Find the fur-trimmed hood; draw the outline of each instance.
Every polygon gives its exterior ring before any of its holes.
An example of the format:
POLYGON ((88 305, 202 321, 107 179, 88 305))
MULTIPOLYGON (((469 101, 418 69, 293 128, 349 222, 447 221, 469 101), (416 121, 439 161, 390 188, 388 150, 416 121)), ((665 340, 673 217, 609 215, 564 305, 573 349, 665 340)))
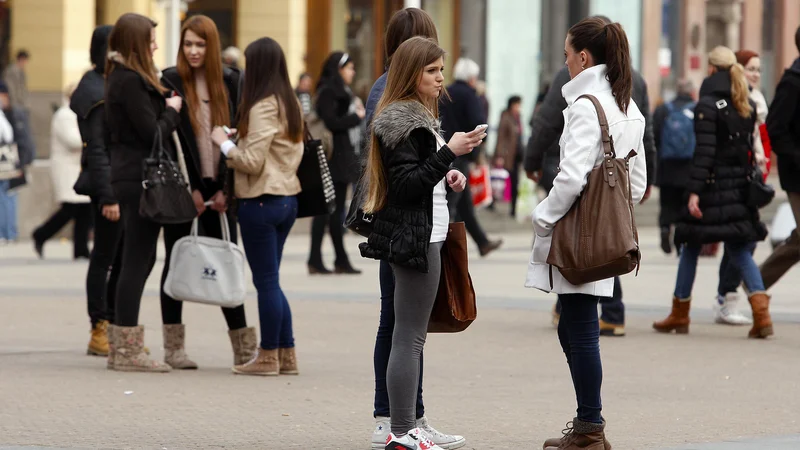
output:
POLYGON ((440 128, 439 121, 418 101, 409 100, 395 102, 387 106, 374 117, 371 128, 384 145, 390 148, 396 147, 399 143, 408 138, 414 129, 423 128, 427 129, 434 133, 438 133, 440 128))

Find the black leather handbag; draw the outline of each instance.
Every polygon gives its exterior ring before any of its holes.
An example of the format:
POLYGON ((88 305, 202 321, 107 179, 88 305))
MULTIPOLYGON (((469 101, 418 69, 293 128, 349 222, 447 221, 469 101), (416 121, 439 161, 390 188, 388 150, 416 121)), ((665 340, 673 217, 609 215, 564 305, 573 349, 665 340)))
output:
POLYGON ((336 200, 335 191, 325 152, 321 141, 312 137, 304 122, 304 151, 302 159, 297 171, 297 175, 301 185, 302 191, 297 195, 298 207, 298 218, 327 215, 333 214, 336 207, 336 200))
POLYGON ((188 183, 181 170, 178 162, 171 160, 163 145, 161 129, 156 128, 156 134, 150 156, 143 161, 142 193, 140 199, 139 213, 141 217, 160 224, 174 224, 190 222, 197 216, 197 211, 188 187, 188 183))
POLYGON ((348 229, 364 237, 368 238, 372 232, 374 215, 365 213, 362 208, 364 202, 366 198, 368 185, 366 178, 362 177, 355 186, 353 196, 348 213, 345 219, 344 226, 348 229))
POLYGON ((775 196, 775 191, 773 187, 765 183, 762 173, 757 167, 753 167, 752 171, 748 177, 748 183, 747 202, 748 206, 760 209, 769 204, 775 196))

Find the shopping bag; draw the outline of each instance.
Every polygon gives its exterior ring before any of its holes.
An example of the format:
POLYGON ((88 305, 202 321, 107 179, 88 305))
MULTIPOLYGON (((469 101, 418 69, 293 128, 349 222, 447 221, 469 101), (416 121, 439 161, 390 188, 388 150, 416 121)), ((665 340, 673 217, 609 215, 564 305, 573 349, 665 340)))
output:
POLYGON ((473 205, 477 208, 483 208, 488 206, 493 202, 492 193, 492 189, 490 172, 488 166, 484 165, 480 165, 470 170, 469 179, 470 190, 473 200, 473 205))
POLYGON ((517 197, 515 219, 520 223, 530 222, 533 211, 540 201, 538 187, 533 181, 526 177, 520 177, 520 181, 518 187, 518 195, 517 197))

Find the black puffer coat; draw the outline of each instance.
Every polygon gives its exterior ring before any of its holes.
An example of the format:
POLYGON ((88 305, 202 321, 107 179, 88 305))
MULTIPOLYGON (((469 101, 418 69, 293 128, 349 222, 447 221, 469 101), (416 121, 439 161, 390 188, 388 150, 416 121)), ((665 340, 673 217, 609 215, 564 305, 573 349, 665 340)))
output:
POLYGON ((778 155, 778 170, 781 186, 785 191, 793 193, 800 193, 800 126, 800 110, 797 106, 800 101, 800 59, 797 59, 790 68, 786 70, 776 88, 776 92, 766 120, 767 129, 774 153, 778 155))
POLYGON ((336 183, 356 183, 360 177, 360 166, 357 153, 350 139, 349 130, 360 125, 361 120, 356 113, 348 113, 353 96, 344 86, 340 79, 330 79, 318 88, 315 108, 317 113, 333 136, 334 149, 329 165, 332 178, 336 183))
POLYGON ((758 210, 746 205, 746 196, 751 165, 749 154, 752 148, 752 137, 756 119, 755 104, 750 101, 753 110, 749 117, 742 117, 734 107, 731 97, 731 85, 730 72, 722 71, 709 76, 701 86, 700 99, 695 110, 696 147, 686 191, 699 195, 702 220, 689 216, 687 205, 683 207, 683 218, 676 228, 675 239, 677 243, 703 244, 717 242, 751 242, 763 240, 767 234, 766 226, 760 222, 758 210))
POLYGON ((421 103, 414 101, 401 101, 389 105, 374 118, 371 126, 379 141, 379 146, 387 178, 388 192, 387 206, 375 215, 373 231, 367 242, 359 245, 363 257, 382 260, 427 273, 428 269, 427 253, 433 226, 433 189, 446 175, 457 156, 445 145, 438 151, 434 130, 438 129, 438 125, 421 103))

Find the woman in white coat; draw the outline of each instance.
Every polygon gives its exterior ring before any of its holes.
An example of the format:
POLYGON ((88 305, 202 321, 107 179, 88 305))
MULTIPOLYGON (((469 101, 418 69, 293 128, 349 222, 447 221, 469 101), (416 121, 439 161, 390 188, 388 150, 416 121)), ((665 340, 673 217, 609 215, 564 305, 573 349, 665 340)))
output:
POLYGON ((61 208, 33 232, 35 251, 42 259, 44 244, 64 227, 69 221, 74 220, 73 241, 73 259, 89 258, 88 237, 92 221, 91 201, 89 197, 76 194, 73 187, 81 171, 81 152, 83 144, 78 126, 77 116, 69 107, 69 99, 74 89, 74 84, 65 90, 66 100, 54 114, 51 124, 51 153, 50 158, 52 183, 56 199, 61 208))
MULTIPOLYGON (((550 268, 546 261, 550 249, 553 227, 567 213, 584 189, 590 172, 603 161, 603 148, 597 112, 589 99, 578 99, 581 95, 590 94, 596 97, 604 109, 618 157, 623 157, 632 149, 644 156, 643 140, 645 119, 632 99, 632 77, 629 44, 625 33, 619 23, 607 24, 599 18, 587 18, 570 28, 565 44, 565 56, 571 79, 561 90, 568 105, 564 112, 565 125, 560 144, 560 169, 548 197, 537 206, 533 213, 533 223, 536 236, 526 286, 560 294, 563 306, 558 329, 559 340, 566 356, 577 398, 577 415, 563 437, 546 441, 545 449, 595 449, 610 448, 604 436, 605 422, 601 414, 601 399, 602 369, 599 347, 599 324, 597 308, 599 297, 613 295, 613 278, 580 285, 571 285, 554 267, 551 285, 550 268)), ((640 203, 646 188, 646 167, 644 161, 635 156, 629 162, 631 189, 634 204, 640 203)))

